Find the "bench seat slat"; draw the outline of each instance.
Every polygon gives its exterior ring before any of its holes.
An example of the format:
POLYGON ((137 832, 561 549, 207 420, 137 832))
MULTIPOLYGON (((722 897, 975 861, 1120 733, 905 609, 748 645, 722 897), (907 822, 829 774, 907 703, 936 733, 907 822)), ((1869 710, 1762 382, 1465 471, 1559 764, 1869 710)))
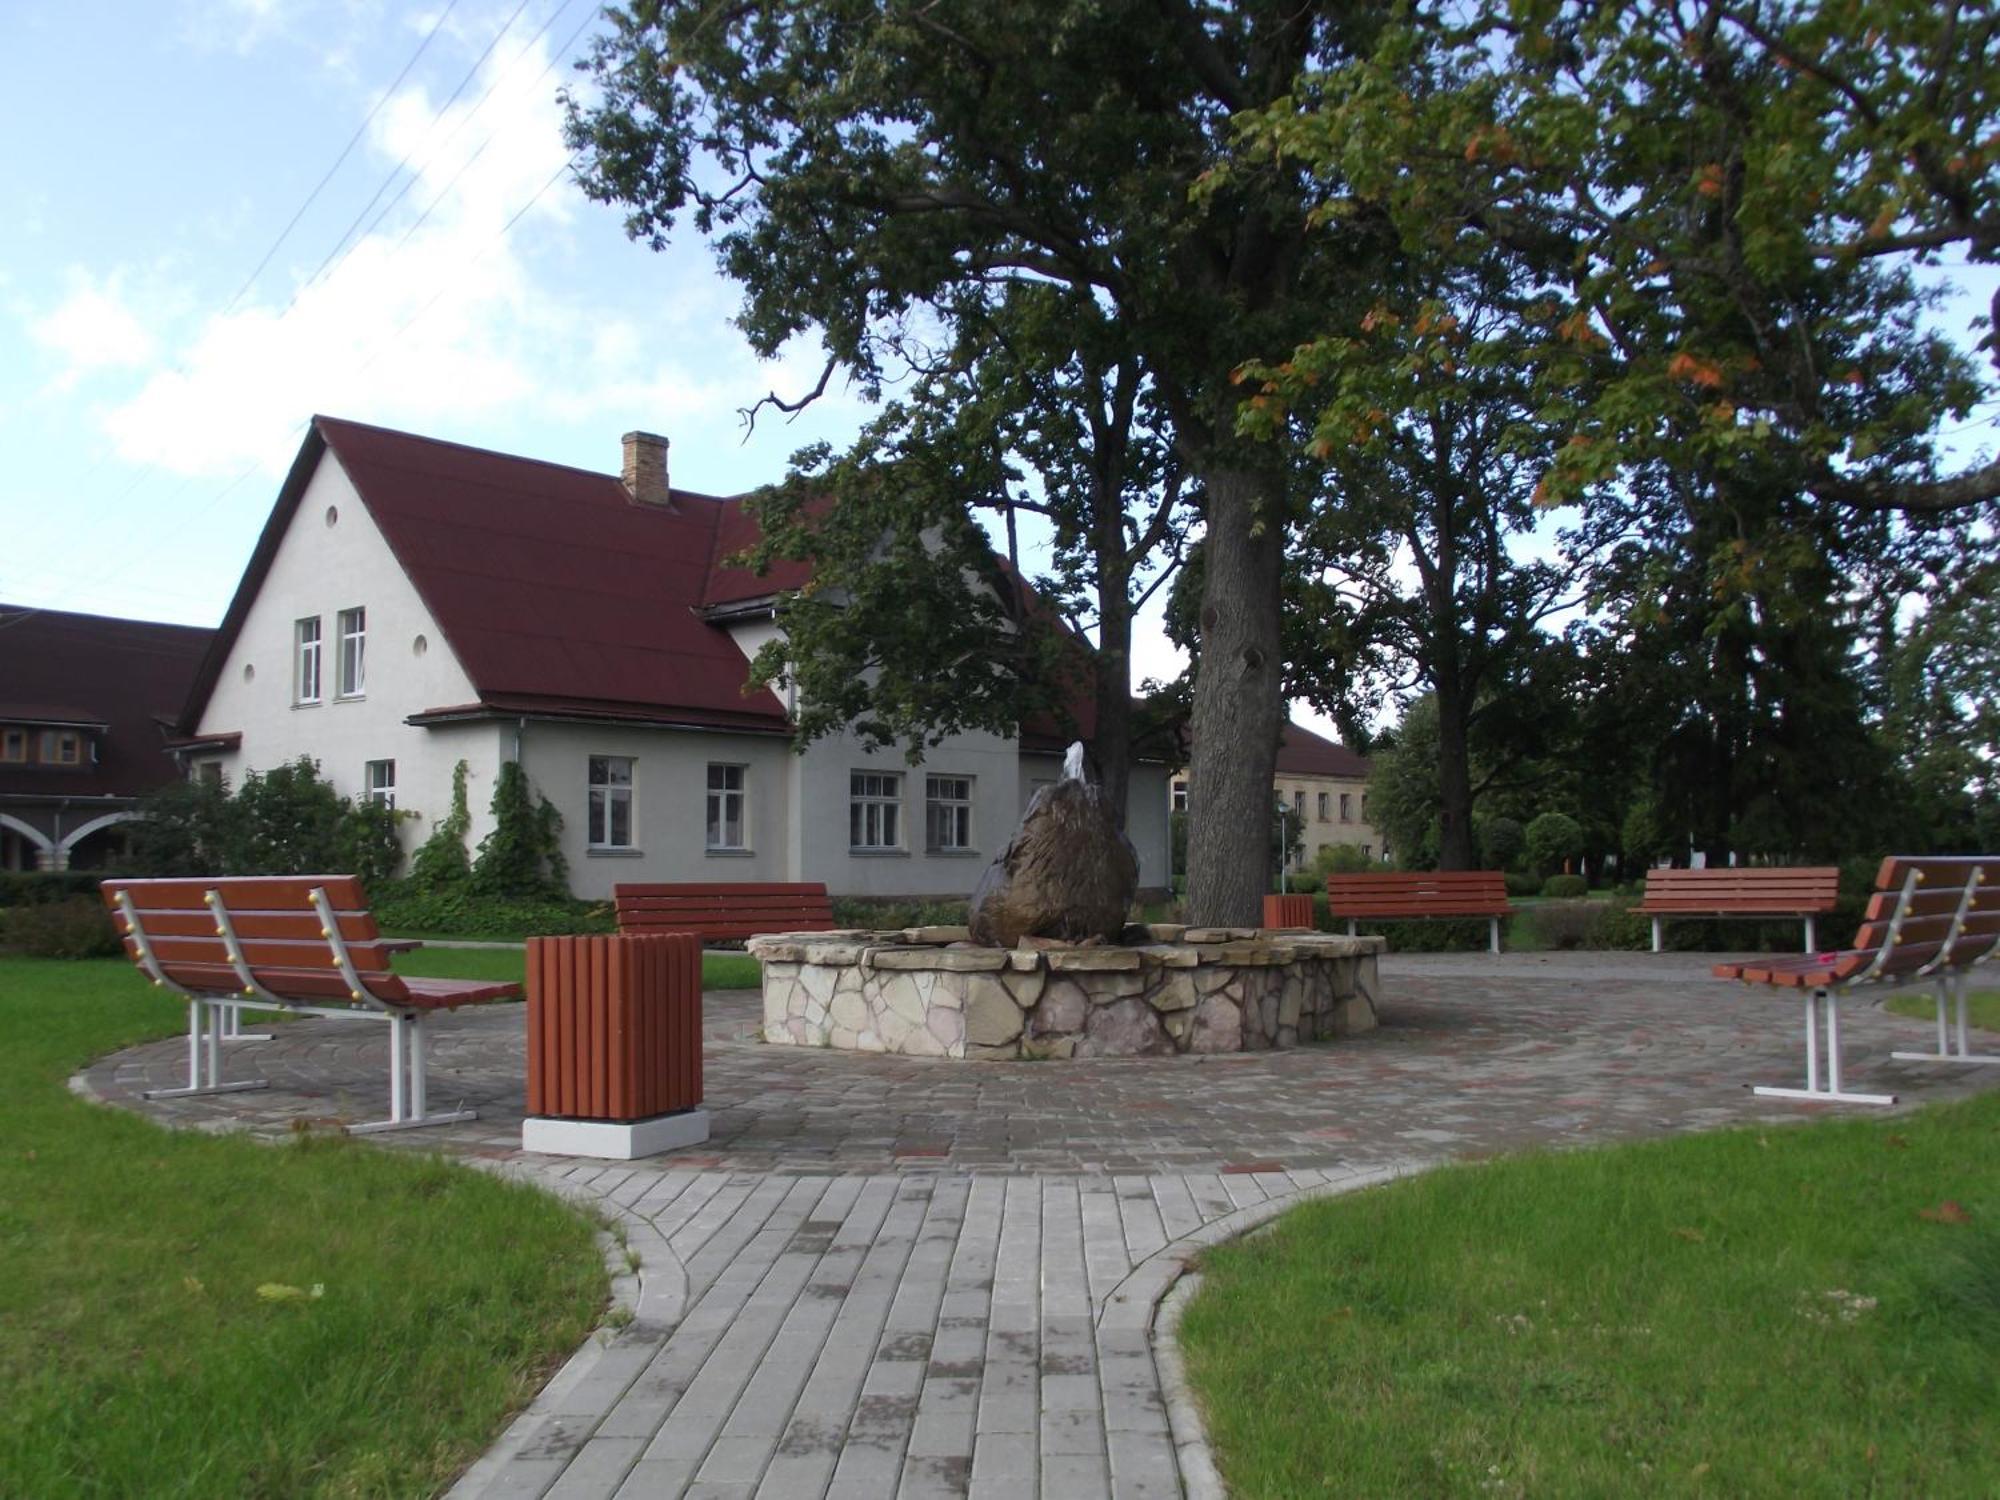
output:
POLYGON ((740 939, 775 931, 830 931, 834 926, 831 903, 823 883, 727 882, 675 884, 620 883, 613 888, 619 931, 633 933, 693 933, 712 940, 740 939))

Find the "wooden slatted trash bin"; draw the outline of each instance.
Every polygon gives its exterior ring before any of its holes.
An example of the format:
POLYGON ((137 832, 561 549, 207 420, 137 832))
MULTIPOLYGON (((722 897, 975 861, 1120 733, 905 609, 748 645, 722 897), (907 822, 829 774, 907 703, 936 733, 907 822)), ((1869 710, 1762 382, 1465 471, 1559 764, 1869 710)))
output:
POLYGON ((1276 930, 1314 929, 1315 925, 1312 894, 1308 893, 1268 894, 1264 897, 1263 928, 1276 930))
POLYGON ((628 1160, 698 1143, 708 1138, 708 1119, 702 1103, 701 939, 693 934, 532 937, 527 942, 527 1114, 523 1129, 524 1150, 628 1160))

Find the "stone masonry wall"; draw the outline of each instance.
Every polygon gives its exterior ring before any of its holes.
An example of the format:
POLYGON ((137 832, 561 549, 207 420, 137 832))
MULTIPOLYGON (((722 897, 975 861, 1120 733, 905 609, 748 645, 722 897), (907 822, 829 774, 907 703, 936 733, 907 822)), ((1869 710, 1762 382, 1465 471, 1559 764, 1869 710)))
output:
POLYGON ((1006 950, 972 946, 961 927, 764 935, 747 945, 763 962, 764 1031, 767 1042, 913 1055, 1002 1059, 1209 1053, 1267 1049, 1365 1032, 1376 1025, 1378 937, 1153 925, 1129 930, 1126 946, 1025 946, 1006 950))

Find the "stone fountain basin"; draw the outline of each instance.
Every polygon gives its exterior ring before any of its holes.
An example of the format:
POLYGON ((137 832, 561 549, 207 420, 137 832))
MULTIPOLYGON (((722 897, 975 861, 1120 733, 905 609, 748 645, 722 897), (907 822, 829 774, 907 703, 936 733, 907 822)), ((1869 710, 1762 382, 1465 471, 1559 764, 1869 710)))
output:
POLYGON ((1128 927, 1123 946, 1074 946, 1032 939, 1011 950, 972 945, 967 929, 951 927, 768 934, 750 938, 746 948, 763 962, 764 1037, 770 1043, 909 1055, 1002 1060, 1254 1051, 1363 1033, 1376 1026, 1377 960, 1385 939, 1288 930, 1189 927, 1155 924, 1128 927))

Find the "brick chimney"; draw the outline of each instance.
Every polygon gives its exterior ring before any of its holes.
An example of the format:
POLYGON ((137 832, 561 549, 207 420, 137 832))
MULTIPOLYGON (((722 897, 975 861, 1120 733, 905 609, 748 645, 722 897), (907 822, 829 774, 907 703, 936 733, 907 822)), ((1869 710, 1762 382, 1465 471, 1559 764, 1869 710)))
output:
POLYGON ((665 437, 642 431, 625 433, 623 440, 622 482, 634 501, 665 506, 671 506, 668 460, 669 441, 665 437))

